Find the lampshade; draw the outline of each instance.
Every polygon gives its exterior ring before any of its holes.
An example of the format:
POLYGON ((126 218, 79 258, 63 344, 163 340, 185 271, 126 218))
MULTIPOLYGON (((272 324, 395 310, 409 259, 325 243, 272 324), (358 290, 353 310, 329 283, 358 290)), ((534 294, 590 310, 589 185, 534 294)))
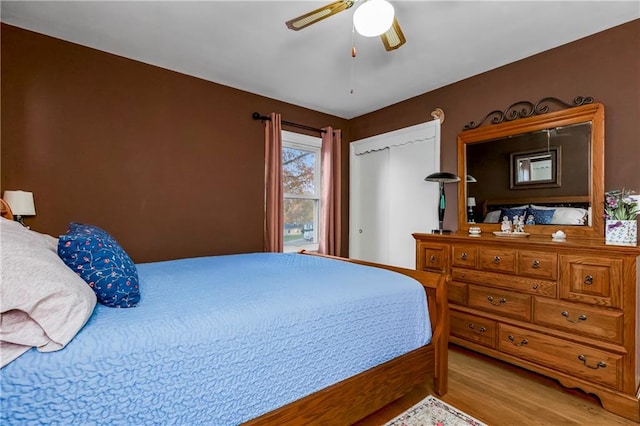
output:
POLYGON ((426 180, 424 181, 449 183, 457 182, 461 179, 457 175, 447 172, 437 172, 429 175, 424 179, 426 180))
POLYGON ((467 206, 470 207, 475 207, 476 205, 476 201, 475 197, 468 197, 467 200, 467 206))
POLYGON ((392 5, 385 0, 368 0, 359 6, 355 11, 353 15, 353 21, 356 31, 360 34, 366 37, 375 37, 387 32, 393 23, 394 17, 394 9, 392 5))
POLYGON ((2 198, 8 203, 14 215, 19 216, 32 216, 36 214, 34 202, 33 193, 19 190, 14 191, 10 190, 5 190, 2 198))
POLYGON ((476 183, 477 181, 477 179, 471 175, 466 175, 466 182, 471 183, 476 183))

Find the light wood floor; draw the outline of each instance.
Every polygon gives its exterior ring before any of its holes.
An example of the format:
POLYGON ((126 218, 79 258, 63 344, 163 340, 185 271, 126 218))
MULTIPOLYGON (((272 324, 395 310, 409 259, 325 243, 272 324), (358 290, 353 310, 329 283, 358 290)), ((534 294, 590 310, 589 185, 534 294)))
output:
POLYGON ((580 391, 564 388, 557 382, 551 379, 456 346, 451 345, 449 352, 449 392, 441 398, 427 387, 419 389, 359 422, 357 426, 379 426, 401 413, 432 393, 444 401, 491 426, 542 425, 569 425, 592 426, 639 425, 638 424, 604 410, 596 398, 580 391))

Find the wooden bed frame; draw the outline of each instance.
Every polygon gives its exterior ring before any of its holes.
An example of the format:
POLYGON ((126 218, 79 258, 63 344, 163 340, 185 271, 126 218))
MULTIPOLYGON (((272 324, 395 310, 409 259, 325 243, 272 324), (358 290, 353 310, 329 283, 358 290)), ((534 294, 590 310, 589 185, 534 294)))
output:
POLYGON ((332 256, 321 255, 303 252, 303 254, 327 257, 349 262, 388 269, 414 278, 423 285, 428 296, 429 313, 433 329, 433 335, 431 343, 366 371, 321 390, 245 423, 243 425, 292 425, 309 424, 348 425, 364 418, 408 393, 417 386, 433 380, 434 391, 442 396, 447 392, 449 318, 446 291, 446 284, 451 278, 439 273, 413 270, 332 256))
POLYGON ((14 217, 12 211, 9 205, 4 200, 0 198, 0 216, 13 221, 14 217))

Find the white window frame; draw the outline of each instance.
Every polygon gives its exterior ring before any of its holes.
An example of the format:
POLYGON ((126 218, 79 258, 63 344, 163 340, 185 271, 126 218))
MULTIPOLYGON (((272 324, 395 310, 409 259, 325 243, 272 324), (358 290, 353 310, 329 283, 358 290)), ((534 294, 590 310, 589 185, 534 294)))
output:
MULTIPOLYGON (((321 156, 322 138, 286 131, 281 131, 282 143, 282 147, 315 151, 317 160, 315 165, 314 176, 315 180, 314 182, 315 194, 311 195, 303 195, 284 193, 284 199, 307 199, 316 200, 316 207, 314 210, 314 243, 303 243, 299 244, 283 245, 283 250, 285 253, 290 252, 297 252, 301 250, 314 251, 318 251, 318 232, 321 209, 322 209, 321 196, 322 191, 321 186, 321 156)), ((284 228, 280 231, 284 233, 284 228)))

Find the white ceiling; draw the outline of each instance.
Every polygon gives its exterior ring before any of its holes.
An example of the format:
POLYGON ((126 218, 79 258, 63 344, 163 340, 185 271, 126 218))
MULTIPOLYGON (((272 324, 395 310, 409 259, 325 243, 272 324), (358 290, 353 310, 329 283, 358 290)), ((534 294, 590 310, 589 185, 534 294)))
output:
POLYGON ((347 119, 361 115, 626 22, 640 18, 640 1, 391 1, 396 10, 396 15, 408 42, 396 51, 386 53, 379 38, 368 39, 355 34, 354 39, 358 54, 355 60, 351 59, 352 33, 352 15, 356 6, 298 32, 286 29, 285 21, 326 4, 330 1, 319 1, 5 1, 1 1, 1 20, 6 23, 140 61, 347 119))

